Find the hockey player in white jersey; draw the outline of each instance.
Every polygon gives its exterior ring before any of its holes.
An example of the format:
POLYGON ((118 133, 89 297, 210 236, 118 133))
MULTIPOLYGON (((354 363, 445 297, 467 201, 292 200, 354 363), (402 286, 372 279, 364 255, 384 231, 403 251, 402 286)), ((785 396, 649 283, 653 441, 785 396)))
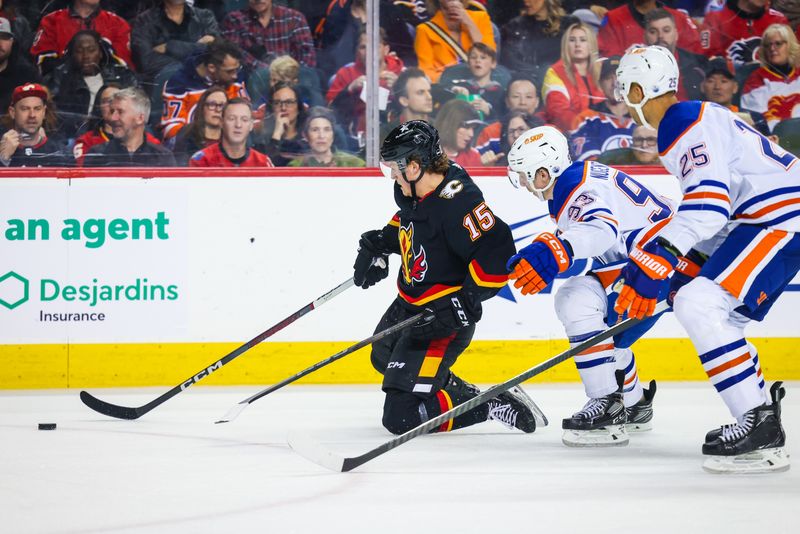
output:
POLYGON ((675 215, 659 230, 657 239, 633 250, 623 273, 625 283, 614 308, 644 317, 652 312, 656 292, 678 263, 677 257, 694 250, 708 257, 696 277, 678 290, 674 300, 674 312, 695 346, 705 371, 736 421, 708 433, 702 449, 706 457, 704 468, 712 472, 785 470, 790 466, 784 449, 785 435, 781 424, 780 401, 785 393, 779 381, 772 385, 768 396, 755 347, 744 336, 744 326, 751 320, 761 320, 800 268, 800 169, 797 159, 758 133, 729 110, 710 102, 688 101, 679 103, 675 95, 680 71, 670 51, 658 46, 634 48, 624 55, 617 70, 618 90, 636 122, 657 128, 659 153, 666 168, 679 179, 684 196, 675 215))
MULTIPOLYGON (((542 201, 547 200, 550 214, 558 229, 556 235, 545 231, 508 261, 510 276, 523 294, 535 294, 546 287, 577 258, 594 258, 593 268, 587 275, 571 277, 559 288, 555 296, 556 311, 573 346, 614 324, 619 317, 612 308, 616 295, 612 289, 633 245, 648 242, 669 219, 673 207, 667 199, 655 194, 626 174, 597 162, 571 162, 567 138, 553 126, 542 126, 530 130, 518 138, 509 152, 509 178, 515 187, 527 189, 542 201)), ((650 430, 655 381, 646 390, 641 385, 630 345, 654 324, 656 318, 652 318, 616 338, 587 350, 574 358, 589 400, 582 409, 563 421, 563 442, 569 446, 608 446, 627 445, 628 431, 650 430), (624 373, 621 388, 615 375, 624 373)))

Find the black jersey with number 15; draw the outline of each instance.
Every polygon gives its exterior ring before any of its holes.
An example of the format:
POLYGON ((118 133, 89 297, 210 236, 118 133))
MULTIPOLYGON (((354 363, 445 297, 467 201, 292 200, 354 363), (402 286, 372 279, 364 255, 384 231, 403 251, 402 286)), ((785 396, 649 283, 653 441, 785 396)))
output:
POLYGON ((507 282, 506 261, 516 252, 511 232, 507 224, 497 217, 486 204, 481 191, 465 171, 453 162, 440 185, 433 191, 421 199, 415 201, 403 195, 399 186, 395 183, 395 199, 400 209, 383 230, 384 242, 402 257, 397 281, 400 299, 412 306, 423 306, 427 303, 462 289, 479 301, 486 300, 498 292, 507 282))

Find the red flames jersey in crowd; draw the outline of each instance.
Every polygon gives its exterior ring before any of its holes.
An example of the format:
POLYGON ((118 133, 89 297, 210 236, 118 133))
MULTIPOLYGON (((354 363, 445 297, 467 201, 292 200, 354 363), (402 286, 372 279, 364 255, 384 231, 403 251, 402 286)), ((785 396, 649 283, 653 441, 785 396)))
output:
MULTIPOLYGON (((631 45, 644 43, 644 16, 633 9, 631 2, 607 12, 598 34, 598 43, 601 56, 608 57, 615 55, 621 56, 631 45)), ((678 33, 678 47, 698 54, 703 52, 701 48, 698 28, 686 13, 667 7, 658 2, 658 6, 663 8, 672 14, 675 19, 678 33)))
POLYGON ((800 69, 795 68, 791 70, 787 76, 766 67, 761 67, 752 73, 745 83, 741 100, 741 106, 746 109, 763 113, 770 130, 779 122, 787 119, 800 117, 800 69))
POLYGON ((220 143, 215 143, 199 151, 192 156, 189 162, 189 167, 274 167, 270 158, 264 154, 251 148, 248 149, 243 158, 235 159, 231 159, 225 152, 220 143))
POLYGON ((761 41, 761 37, 765 29, 773 23, 788 24, 786 17, 775 9, 767 9, 763 16, 759 18, 746 18, 740 15, 727 4, 721 10, 708 13, 705 17, 701 34, 701 40, 705 55, 710 56, 724 56, 733 62, 736 66, 756 61, 755 55, 761 41))
POLYGON ((86 19, 79 17, 69 8, 65 8, 50 13, 41 20, 33 45, 29 51, 38 65, 49 59, 56 59, 62 56, 68 43, 79 30, 91 29, 96 31, 112 45, 114 55, 123 61, 129 68, 134 69, 131 59, 130 39, 131 31, 129 24, 121 17, 111 12, 100 9, 86 19))

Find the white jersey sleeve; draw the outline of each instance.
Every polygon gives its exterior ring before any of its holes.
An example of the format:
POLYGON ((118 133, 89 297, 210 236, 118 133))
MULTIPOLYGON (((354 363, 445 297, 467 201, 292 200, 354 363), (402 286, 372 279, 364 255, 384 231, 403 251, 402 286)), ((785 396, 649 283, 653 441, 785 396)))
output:
POLYGON ((707 240, 720 233, 731 220, 741 224, 755 224, 792 232, 800 231, 800 167, 797 158, 763 136, 729 110, 716 104, 695 101, 677 103, 670 107, 659 125, 658 140, 662 161, 667 169, 679 179, 683 197, 676 214, 659 234, 685 254, 699 242, 707 240))
POLYGON ((705 105, 698 102, 684 102, 674 106, 680 106, 677 117, 671 117, 667 123, 663 119, 659 129, 659 150, 663 164, 669 172, 679 178, 683 197, 675 215, 659 234, 685 254, 697 243, 715 236, 727 223, 731 214, 730 190, 731 186, 731 174, 725 154, 724 141, 708 117, 703 115, 705 105))

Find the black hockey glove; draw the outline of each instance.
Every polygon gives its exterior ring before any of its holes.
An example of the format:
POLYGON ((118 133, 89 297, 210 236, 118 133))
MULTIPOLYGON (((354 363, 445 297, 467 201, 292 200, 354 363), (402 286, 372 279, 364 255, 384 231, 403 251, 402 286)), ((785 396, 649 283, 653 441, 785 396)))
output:
POLYGON ((354 264, 354 281, 357 286, 367 289, 388 276, 389 272, 388 265, 388 252, 383 244, 383 236, 381 230, 374 230, 363 233, 359 241, 358 254, 354 264))
POLYGON ((692 281, 699 273, 701 268, 708 258, 692 248, 685 256, 678 256, 678 263, 670 281, 669 289, 667 299, 668 305, 673 306, 675 296, 680 288, 692 281))
POLYGON ((422 321, 413 327, 413 335, 420 337, 438 335, 468 327, 476 323, 482 317, 482 307, 480 302, 461 291, 450 294, 432 302, 425 308, 433 314, 433 320, 425 322, 422 321))

